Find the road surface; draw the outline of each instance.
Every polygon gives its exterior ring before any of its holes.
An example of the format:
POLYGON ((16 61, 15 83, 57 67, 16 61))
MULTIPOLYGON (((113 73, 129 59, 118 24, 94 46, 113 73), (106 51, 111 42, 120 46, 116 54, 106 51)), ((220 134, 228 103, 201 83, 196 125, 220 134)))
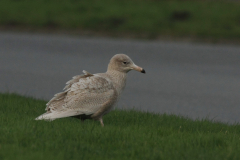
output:
POLYGON ((127 85, 117 106, 120 108, 134 108, 151 112, 181 115, 195 119, 209 118, 215 121, 220 121, 230 123, 240 122, 240 47, 227 45, 193 44, 185 42, 174 42, 130 40, 99 38, 77 37, 58 35, 7 33, 0 32, 0 92, 15 92, 20 94, 48 100, 57 92, 61 92, 66 82, 72 78, 72 76, 82 74, 82 69, 92 73, 105 72, 110 58, 115 54, 120 53, 124 53, 130 56, 135 63, 146 70, 146 75, 132 70, 128 75, 127 85))

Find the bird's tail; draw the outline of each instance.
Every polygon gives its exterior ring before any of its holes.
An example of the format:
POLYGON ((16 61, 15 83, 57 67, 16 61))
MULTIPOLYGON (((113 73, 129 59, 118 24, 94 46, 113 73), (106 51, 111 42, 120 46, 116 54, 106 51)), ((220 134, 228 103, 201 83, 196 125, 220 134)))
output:
POLYGON ((53 117, 53 113, 49 112, 51 113, 45 113, 41 115, 34 119, 37 120, 47 120, 51 121, 56 119, 54 118, 53 117))
POLYGON ((63 118, 72 116, 79 115, 79 113, 73 111, 69 111, 67 112, 48 112, 41 115, 36 118, 35 120, 47 120, 52 121, 59 118, 63 118))

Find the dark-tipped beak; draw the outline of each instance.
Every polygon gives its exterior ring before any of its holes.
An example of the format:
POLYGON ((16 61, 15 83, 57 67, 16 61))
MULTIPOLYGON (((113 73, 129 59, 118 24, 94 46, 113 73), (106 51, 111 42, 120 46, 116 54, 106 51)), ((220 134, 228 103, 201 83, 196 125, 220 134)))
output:
POLYGON ((146 73, 144 69, 134 64, 133 65, 132 69, 133 69, 142 73, 146 73))
POLYGON ((142 69, 141 73, 146 73, 144 69, 142 69))

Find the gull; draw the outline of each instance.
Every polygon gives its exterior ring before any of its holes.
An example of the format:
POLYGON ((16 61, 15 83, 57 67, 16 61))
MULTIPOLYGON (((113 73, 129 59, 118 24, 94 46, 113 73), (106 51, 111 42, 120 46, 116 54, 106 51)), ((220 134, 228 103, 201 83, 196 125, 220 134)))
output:
POLYGON ((111 111, 118 100, 121 94, 125 87, 126 83, 127 73, 131 70, 135 70, 140 72, 145 73, 144 69, 134 64, 130 57, 124 54, 115 54, 111 59, 108 65, 107 72, 103 73, 92 74, 84 70, 83 71, 84 74, 75 76, 74 75, 73 79, 67 82, 63 92, 55 94, 53 98, 46 104, 46 112, 35 119, 36 120, 49 120, 51 121, 59 118, 70 117, 78 117, 83 121, 86 119, 91 119, 100 121, 101 125, 104 126, 102 117, 111 111))

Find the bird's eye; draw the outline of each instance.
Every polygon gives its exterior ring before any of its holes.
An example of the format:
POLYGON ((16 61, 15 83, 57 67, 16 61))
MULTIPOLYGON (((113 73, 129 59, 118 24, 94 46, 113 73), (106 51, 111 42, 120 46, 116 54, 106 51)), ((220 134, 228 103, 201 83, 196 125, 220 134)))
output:
POLYGON ((127 64, 126 60, 125 62, 124 60, 123 64, 127 64))

